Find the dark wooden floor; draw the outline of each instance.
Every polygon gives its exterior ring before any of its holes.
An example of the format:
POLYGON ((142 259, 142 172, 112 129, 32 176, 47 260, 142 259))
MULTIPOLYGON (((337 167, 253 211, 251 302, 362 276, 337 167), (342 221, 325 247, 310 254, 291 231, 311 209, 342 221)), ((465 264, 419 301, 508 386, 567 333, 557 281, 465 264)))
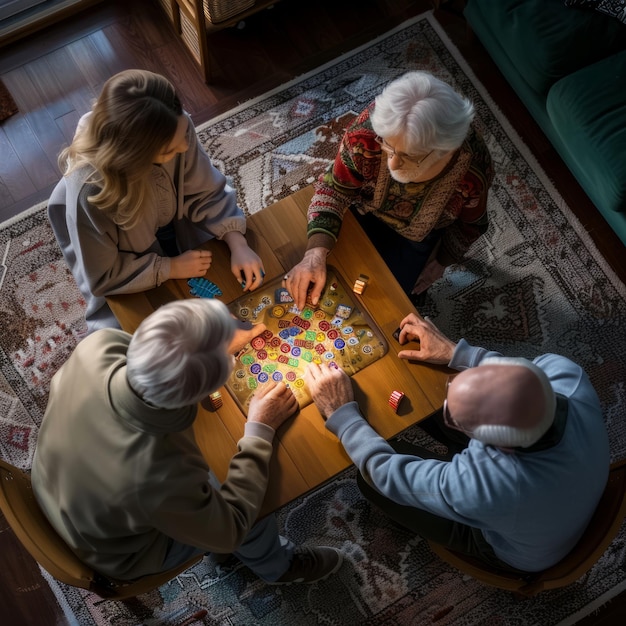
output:
MULTIPOLYGON (((157 6, 148 0, 115 0, 97 5, 22 42, 0 49, 0 75, 19 106, 20 112, 0 124, 0 222, 47 198, 59 175, 55 159, 61 147, 70 139, 78 119, 89 107, 105 80, 115 72, 135 66, 165 74, 176 86, 196 125, 330 60, 430 8, 429 0, 317 0, 313 3, 285 1, 247 20, 245 29, 231 29, 211 35, 211 47, 215 64, 220 68, 211 86, 206 86, 184 47, 177 39, 157 6)), ((568 204, 592 236, 598 249, 625 282, 624 246, 602 219, 477 41, 467 34, 459 9, 463 2, 452 0, 435 14, 507 118, 511 121, 568 204)), ((32 560, 23 550, 0 515, 0 620, 9 626, 46 626, 66 623, 62 613, 32 560)), ((626 593, 595 615, 579 622, 585 626, 626 623, 626 593)))

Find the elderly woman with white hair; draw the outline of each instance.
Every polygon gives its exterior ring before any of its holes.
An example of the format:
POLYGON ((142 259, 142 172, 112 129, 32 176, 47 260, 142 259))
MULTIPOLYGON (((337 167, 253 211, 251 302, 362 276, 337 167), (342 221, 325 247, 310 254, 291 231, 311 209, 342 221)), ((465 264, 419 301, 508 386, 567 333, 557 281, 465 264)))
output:
POLYGON ((225 305, 217 300, 193 299, 165 304, 144 320, 133 335, 117 329, 99 329, 82 340, 52 380, 49 401, 39 435, 32 470, 33 491, 47 519, 78 557, 100 574, 124 581, 172 569, 203 553, 233 554, 263 580, 273 584, 307 583, 325 578, 340 567, 343 557, 336 548, 297 546, 279 534, 274 515, 257 520, 267 487, 274 432, 299 409, 293 392, 281 383, 259 390, 251 400, 244 432, 222 485, 216 480, 196 443, 193 428, 198 402, 223 385, 234 367, 233 353, 265 328, 262 323, 246 331, 239 328, 225 305))
POLYGON ((324 365, 311 365, 305 375, 313 400, 326 420, 326 428, 337 436, 360 473, 356 479, 363 494, 393 520, 424 538, 503 570, 520 574, 540 571, 556 564, 573 549, 584 532, 598 504, 608 480, 610 460, 608 437, 598 396, 585 372, 575 362, 556 354, 543 354, 532 360, 506 356, 469 344, 462 338, 457 344, 440 332, 432 322, 410 313, 400 324, 400 358, 448 366, 459 373, 450 377, 443 411, 419 424, 449 449, 443 456, 408 441, 388 442, 377 434, 359 412, 349 377, 324 365))
POLYGON ((345 211, 350 208, 405 292, 416 302, 429 286, 442 275, 446 266, 461 260, 469 247, 487 228, 487 193, 493 177, 492 162, 488 149, 473 123, 474 109, 473 104, 446 83, 423 71, 413 71, 392 82, 346 129, 334 162, 315 184, 315 192, 308 210, 308 246, 303 258, 285 277, 285 284, 299 308, 303 308, 308 294, 316 305, 326 281, 326 257, 337 241, 345 211))

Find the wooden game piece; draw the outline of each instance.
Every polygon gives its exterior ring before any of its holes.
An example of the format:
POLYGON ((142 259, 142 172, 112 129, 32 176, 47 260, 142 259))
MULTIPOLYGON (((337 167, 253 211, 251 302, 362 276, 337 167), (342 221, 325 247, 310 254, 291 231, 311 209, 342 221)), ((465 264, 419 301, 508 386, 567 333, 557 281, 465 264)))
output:
POLYGON ((361 296, 369 280, 368 275, 360 274, 354 284, 353 292, 361 296))
POLYGON ((209 402, 214 411, 223 406, 223 402, 221 394, 218 390, 209 395, 209 402))
POLYGON ((402 391, 393 390, 391 394, 389 399, 389 403, 396 413, 397 413, 401 402, 405 395, 402 391))

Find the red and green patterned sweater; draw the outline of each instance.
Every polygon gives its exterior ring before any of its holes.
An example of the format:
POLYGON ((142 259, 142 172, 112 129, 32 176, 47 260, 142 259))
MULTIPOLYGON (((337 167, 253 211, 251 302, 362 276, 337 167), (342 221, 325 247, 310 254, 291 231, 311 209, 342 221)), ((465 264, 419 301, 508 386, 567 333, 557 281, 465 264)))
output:
POLYGON ((444 265, 460 261, 469 247, 488 228, 487 193, 493 178, 492 160, 485 143, 473 125, 461 148, 442 172, 430 181, 404 184, 393 180, 386 165, 386 155, 381 149, 370 121, 373 103, 346 128, 336 159, 315 184, 315 192, 308 210, 308 227, 309 247, 316 245, 332 248, 338 237, 345 211, 353 205, 362 213, 371 212, 382 221, 408 239, 419 242, 434 229, 444 229, 437 260, 444 265))

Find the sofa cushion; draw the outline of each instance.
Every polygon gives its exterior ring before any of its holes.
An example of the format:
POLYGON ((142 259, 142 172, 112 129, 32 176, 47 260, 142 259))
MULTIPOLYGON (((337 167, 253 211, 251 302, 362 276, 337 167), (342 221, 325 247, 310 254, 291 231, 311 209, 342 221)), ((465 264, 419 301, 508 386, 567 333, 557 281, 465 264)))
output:
POLYGON ((497 38, 528 85, 537 93, 546 95, 549 89, 556 81, 572 72, 626 48, 626 27, 618 21, 598 12, 566 7, 561 0, 468 0, 467 6, 475 15, 474 19, 485 20, 489 25, 489 31, 497 38))
POLYGON ((626 88, 626 50, 572 74, 558 81, 550 91, 547 100, 547 110, 556 131, 563 142, 568 148, 577 169, 579 178, 584 178, 583 186, 597 197, 590 197, 594 203, 614 211, 626 212, 626 88))

